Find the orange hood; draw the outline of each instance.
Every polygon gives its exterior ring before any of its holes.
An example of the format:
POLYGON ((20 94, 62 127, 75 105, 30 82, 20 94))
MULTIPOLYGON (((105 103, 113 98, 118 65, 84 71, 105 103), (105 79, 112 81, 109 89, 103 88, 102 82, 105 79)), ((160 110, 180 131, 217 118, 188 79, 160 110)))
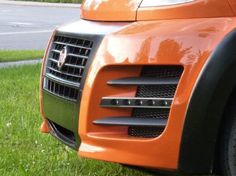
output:
POLYGON ((81 18, 92 20, 107 21, 135 21, 136 19, 137 11, 139 6, 142 1, 143 0, 86 0, 82 3, 81 10, 81 18))
POLYGON ((81 18, 89 20, 100 21, 128 21, 151 20, 177 19, 196 18, 223 17, 230 17, 235 16, 234 11, 233 13, 232 6, 236 13, 236 5, 235 0, 195 0, 188 3, 181 4, 177 5, 164 6, 140 7, 140 5, 143 0, 84 0, 84 1, 81 7, 81 18), (230 8, 229 2, 232 3, 230 8))

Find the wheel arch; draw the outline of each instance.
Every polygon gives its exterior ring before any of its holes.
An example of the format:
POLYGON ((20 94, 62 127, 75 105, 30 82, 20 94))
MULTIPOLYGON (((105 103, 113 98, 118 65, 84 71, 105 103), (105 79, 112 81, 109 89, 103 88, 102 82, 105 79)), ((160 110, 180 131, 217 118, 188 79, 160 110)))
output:
POLYGON ((184 124, 180 148, 178 168, 180 172, 189 173, 212 173, 214 168, 215 154, 218 136, 223 116, 224 110, 230 98, 230 96, 236 86, 236 29, 227 34, 220 44, 216 48, 209 58, 207 62, 204 66, 198 78, 191 96, 184 124))

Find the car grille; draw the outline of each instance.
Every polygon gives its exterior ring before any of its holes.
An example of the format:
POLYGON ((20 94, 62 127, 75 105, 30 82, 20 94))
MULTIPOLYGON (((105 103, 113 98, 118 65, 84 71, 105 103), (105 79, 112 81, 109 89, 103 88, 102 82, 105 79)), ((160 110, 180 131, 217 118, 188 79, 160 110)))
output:
POLYGON ((55 95, 65 99, 73 101, 77 101, 80 87, 86 65, 90 55, 93 45, 93 41, 81 38, 70 37, 59 35, 55 35, 47 60, 46 67, 46 73, 44 81, 44 89, 49 92, 55 95), (58 66, 61 51, 66 47, 67 49, 67 55, 63 67, 58 66))

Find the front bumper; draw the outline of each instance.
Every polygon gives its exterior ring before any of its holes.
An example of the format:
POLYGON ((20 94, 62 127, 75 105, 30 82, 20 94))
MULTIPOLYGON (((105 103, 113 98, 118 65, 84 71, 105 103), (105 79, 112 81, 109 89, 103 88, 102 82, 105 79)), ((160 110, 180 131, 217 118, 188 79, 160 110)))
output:
POLYGON ((70 102, 59 99, 41 90, 42 96, 42 106, 44 118, 55 122, 61 126, 72 131, 76 135, 77 148, 79 141, 79 135, 81 140, 81 144, 79 148, 79 153, 81 156, 132 165, 173 170, 177 170, 182 132, 183 127, 188 104, 194 85, 201 70, 208 57, 217 44, 227 32, 228 28, 223 31, 209 31, 204 29, 220 28, 227 25, 224 19, 193 19, 189 20, 162 21, 142 22, 137 22, 129 24, 114 23, 114 26, 109 23, 101 23, 82 21, 59 28, 57 32, 73 35, 94 35, 93 28, 100 26, 98 30, 99 34, 104 36, 99 43, 88 67, 87 73, 81 91, 81 100, 79 104, 71 104, 70 102), (113 88, 106 84, 109 80, 140 75, 140 71, 143 66, 182 66, 184 70, 176 90, 165 129, 158 137, 152 138, 138 138, 127 135, 127 128, 110 126, 106 127, 94 125, 92 121, 100 119, 106 116, 130 116, 131 110, 125 110, 106 108, 102 108, 100 104, 102 97, 134 97, 136 93, 137 89, 132 87, 120 88, 113 88))

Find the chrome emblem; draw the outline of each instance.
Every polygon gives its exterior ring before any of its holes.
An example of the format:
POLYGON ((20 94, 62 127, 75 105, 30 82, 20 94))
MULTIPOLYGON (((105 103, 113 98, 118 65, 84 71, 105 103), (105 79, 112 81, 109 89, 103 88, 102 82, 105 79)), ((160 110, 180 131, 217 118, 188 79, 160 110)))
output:
POLYGON ((57 65, 59 69, 62 69, 63 65, 64 66, 67 56, 68 50, 66 45, 60 52, 59 57, 59 59, 57 65))

